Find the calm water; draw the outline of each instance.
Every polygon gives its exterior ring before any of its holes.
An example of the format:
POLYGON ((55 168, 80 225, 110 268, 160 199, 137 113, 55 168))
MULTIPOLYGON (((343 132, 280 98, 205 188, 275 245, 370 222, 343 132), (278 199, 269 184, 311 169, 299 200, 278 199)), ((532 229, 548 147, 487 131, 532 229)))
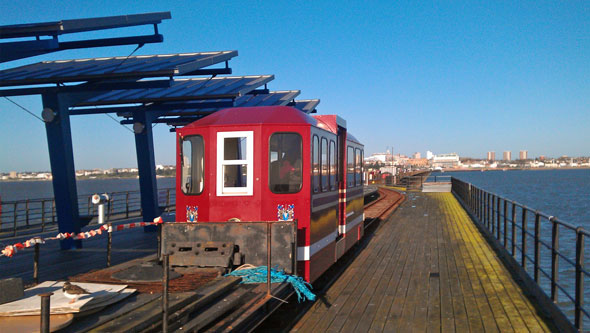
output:
MULTIPOLYGON (((25 199, 48 198, 53 197, 53 189, 51 181, 24 181, 6 182, 4 181, 0 183, 0 194, 2 201, 11 201, 25 199)), ((79 195, 84 195, 98 193, 110 193, 114 192, 139 190, 139 180, 135 178, 130 178, 126 179, 90 179, 77 181, 77 190, 79 195)), ((170 188, 175 187, 175 179, 171 177, 157 179, 159 189, 170 188)))
POLYGON ((473 184, 478 187, 506 198, 520 203, 548 214, 555 216, 561 220, 583 227, 590 231, 590 169, 575 169, 573 170, 529 170, 454 172, 446 172, 441 175, 450 175, 454 177, 473 184))

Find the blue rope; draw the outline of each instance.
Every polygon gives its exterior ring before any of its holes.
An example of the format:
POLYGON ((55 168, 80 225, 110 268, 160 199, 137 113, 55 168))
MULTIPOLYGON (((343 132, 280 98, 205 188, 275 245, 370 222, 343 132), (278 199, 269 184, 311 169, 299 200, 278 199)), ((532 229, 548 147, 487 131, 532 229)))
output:
MULTIPOLYGON (((317 297, 309 290, 313 287, 301 277, 294 276, 286 274, 284 271, 279 271, 278 268, 271 268, 271 283, 281 283, 286 282, 292 285, 297 294, 299 302, 307 300, 314 301, 317 297)), ((254 268, 242 269, 234 271, 225 276, 235 276, 243 278, 241 283, 267 283, 267 266, 260 266, 254 268)))

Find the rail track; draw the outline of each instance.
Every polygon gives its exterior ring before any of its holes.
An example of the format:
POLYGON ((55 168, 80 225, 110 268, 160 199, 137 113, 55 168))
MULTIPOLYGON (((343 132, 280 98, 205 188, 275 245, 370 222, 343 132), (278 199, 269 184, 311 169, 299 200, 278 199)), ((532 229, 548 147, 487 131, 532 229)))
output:
POLYGON ((365 212, 365 228, 367 228, 375 222, 380 221, 386 218, 404 201, 405 197, 403 194, 392 189, 380 187, 378 191, 379 195, 379 198, 371 202, 366 204, 364 208, 365 212))

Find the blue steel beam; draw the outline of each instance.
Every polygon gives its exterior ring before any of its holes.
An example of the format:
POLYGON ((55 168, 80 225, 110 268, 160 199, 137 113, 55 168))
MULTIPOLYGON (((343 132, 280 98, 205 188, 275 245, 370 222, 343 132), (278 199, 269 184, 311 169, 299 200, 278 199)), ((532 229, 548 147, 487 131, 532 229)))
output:
POLYGON ((44 36, 52 36, 73 33, 119 28, 132 26, 157 24, 161 23, 163 19, 171 19, 171 12, 154 12, 138 14, 76 19, 71 19, 51 22, 33 23, 0 26, 0 38, 14 38, 44 36))
POLYGON ((87 83, 65 86, 52 86, 42 87, 26 88, 0 89, 0 97, 16 96, 37 95, 52 93, 64 93, 87 92, 93 91, 100 92, 115 90, 136 89, 168 88, 173 81, 168 79, 163 80, 128 81, 109 81, 107 80, 95 83, 87 83))
POLYGON ((153 13, 107 17, 59 21, 55 22, 0 26, 0 38, 13 38, 36 37, 37 40, 0 43, 0 63, 29 57, 63 50, 96 47, 127 45, 141 45, 149 43, 158 43, 163 41, 163 36, 158 33, 157 25, 164 19, 171 19, 170 12, 153 13), (59 35, 65 34, 126 27, 140 25, 154 25, 154 31, 152 35, 137 36, 58 42, 59 35), (40 36, 52 36, 52 39, 40 39, 40 36))
MULTIPOLYGON (((144 221, 151 221, 160 215, 156 177, 154 149, 153 142, 152 121, 158 117, 157 113, 136 112, 133 112, 136 151, 139 177, 141 197, 141 203, 143 218, 144 221)), ((144 227, 144 231, 154 231, 157 229, 153 226, 144 227)))
MULTIPOLYGON (((52 172, 56 211, 58 216, 58 228, 61 233, 72 232, 79 233, 81 228, 79 214, 74 162, 70 122, 68 111, 69 100, 68 96, 60 94, 43 94, 42 99, 44 108, 45 122, 49 152, 50 162, 52 172), (55 117, 51 119, 47 115, 55 117)), ((82 242, 78 240, 66 239, 61 241, 60 247, 64 250, 78 248, 82 248, 82 242)))

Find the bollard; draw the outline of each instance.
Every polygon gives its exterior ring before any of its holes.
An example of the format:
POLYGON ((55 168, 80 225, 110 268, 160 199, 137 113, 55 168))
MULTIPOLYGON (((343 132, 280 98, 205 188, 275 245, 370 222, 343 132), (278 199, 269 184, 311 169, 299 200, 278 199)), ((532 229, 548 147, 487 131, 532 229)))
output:
POLYGON ((162 322, 162 332, 167 333, 168 331, 168 300, 169 278, 169 254, 163 254, 163 279, 162 284, 163 282, 162 303, 162 315, 163 313, 162 322))
POLYGON ((38 294, 41 298, 41 305, 40 328, 40 332, 43 333, 49 333, 50 331, 50 298, 53 293, 49 292, 50 293, 38 294))
POLYGON ((33 277, 35 284, 38 284, 39 282, 39 276, 38 272, 39 268, 40 245, 41 244, 37 243, 34 246, 34 264, 33 277))

